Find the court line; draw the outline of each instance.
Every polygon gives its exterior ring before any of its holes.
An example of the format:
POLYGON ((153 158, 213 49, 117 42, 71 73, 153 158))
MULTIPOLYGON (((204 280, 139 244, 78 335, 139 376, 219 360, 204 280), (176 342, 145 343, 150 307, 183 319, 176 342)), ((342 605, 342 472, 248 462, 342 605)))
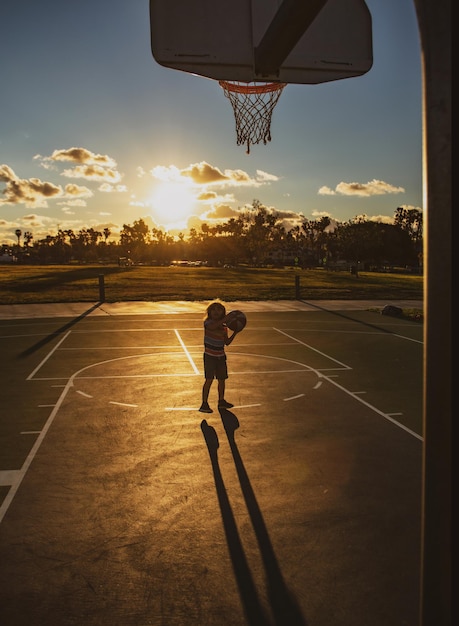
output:
POLYGON ((22 466, 19 470, 15 470, 14 479, 11 484, 9 490, 0 506, 0 524, 3 519, 19 488, 23 479, 27 472, 45 437, 53 421, 59 410, 61 405, 69 390, 73 385, 73 378, 70 378, 65 386, 54 407, 28 454, 22 466))
POLYGON ((186 347, 177 329, 174 329, 174 331, 178 340, 184 351, 194 371, 197 375, 200 373, 192 358, 190 353, 186 347))
POLYGON ((109 401, 109 404, 113 404, 115 405, 128 407, 133 408, 138 408, 138 405, 136 404, 125 403, 114 401, 109 401))
POLYGON ((313 347, 281 330, 273 327, 273 331, 274 330, 293 340, 295 342, 302 345, 326 358, 329 360, 333 361, 341 366, 346 369, 352 369, 351 367, 329 356, 313 347))
POLYGON ((352 397, 362 404, 366 406, 381 416, 388 421, 392 423, 421 441, 425 440, 423 437, 402 424, 394 419, 390 417, 393 413, 385 413, 381 411, 369 403, 365 401, 353 392, 346 389, 337 383, 327 377, 324 377, 332 384, 343 391, 343 392, 352 397))
POLYGON ((75 392, 83 396, 88 398, 92 398, 93 396, 84 392, 80 390, 78 390, 75 392))
POLYGON ((52 355, 65 340, 70 335, 71 331, 68 331, 54 347, 48 354, 37 366, 32 372, 26 379, 27 380, 31 380, 34 376, 37 371, 41 368, 52 355))
MULTIPOLYGON (((164 410, 167 411, 187 411, 200 412, 198 411, 200 410, 195 407, 165 407, 164 410)), ((234 405, 233 409, 235 410, 237 409, 250 408, 254 407, 261 406, 261 403, 253 403, 255 404, 239 405, 234 405)), ((300 394, 303 395, 305 394, 300 394)))
POLYGON ((402 335, 398 334, 399 333, 390 332, 391 335, 397 338, 403 339, 409 341, 421 344, 425 343, 421 340, 419 340, 402 335))

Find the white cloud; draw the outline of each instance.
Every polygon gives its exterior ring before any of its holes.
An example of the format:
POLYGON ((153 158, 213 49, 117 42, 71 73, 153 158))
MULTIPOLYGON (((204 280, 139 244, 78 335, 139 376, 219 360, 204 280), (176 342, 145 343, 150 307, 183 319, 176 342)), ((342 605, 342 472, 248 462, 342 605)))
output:
POLYGON ((405 191, 404 187, 396 187, 386 182, 374 179, 366 183, 350 182, 340 182, 333 191, 329 186, 322 186, 318 191, 318 195, 336 195, 336 194, 349 196, 368 197, 379 195, 404 193, 405 191))

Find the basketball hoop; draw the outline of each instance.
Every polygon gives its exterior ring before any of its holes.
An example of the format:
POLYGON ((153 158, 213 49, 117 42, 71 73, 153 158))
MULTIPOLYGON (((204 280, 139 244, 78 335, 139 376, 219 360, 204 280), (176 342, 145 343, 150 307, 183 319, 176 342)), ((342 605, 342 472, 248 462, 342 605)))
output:
POLYGON ((286 84, 287 83, 246 83, 220 80, 219 84, 222 88, 226 97, 230 100, 234 112, 237 135, 237 145, 247 144, 246 154, 250 154, 250 144, 266 143, 272 139, 270 130, 272 113, 286 84))

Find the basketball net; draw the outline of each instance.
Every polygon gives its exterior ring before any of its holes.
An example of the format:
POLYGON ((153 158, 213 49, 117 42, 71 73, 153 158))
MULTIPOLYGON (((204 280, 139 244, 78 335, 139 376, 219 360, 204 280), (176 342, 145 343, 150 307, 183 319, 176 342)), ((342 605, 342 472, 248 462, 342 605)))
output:
POLYGON ((226 97, 230 100, 234 113, 236 125, 237 139, 237 145, 247 144, 246 154, 250 154, 250 144, 266 143, 271 140, 271 132, 270 132, 272 113, 286 84, 287 83, 245 83, 219 80, 219 84, 222 88, 226 97))

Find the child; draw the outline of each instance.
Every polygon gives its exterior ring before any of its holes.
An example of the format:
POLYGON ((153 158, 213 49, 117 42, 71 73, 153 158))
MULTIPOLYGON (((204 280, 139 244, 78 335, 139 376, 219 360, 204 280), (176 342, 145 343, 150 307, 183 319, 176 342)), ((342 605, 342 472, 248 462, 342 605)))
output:
POLYGON ((213 412, 208 403, 208 398, 213 379, 216 378, 218 382, 218 408, 232 408, 234 405, 225 400, 225 382, 228 377, 225 346, 230 344, 236 336, 237 331, 233 331, 232 335, 228 335, 228 328, 225 323, 226 315, 226 308, 220 301, 216 300, 207 307, 207 315, 204 321, 204 364, 205 380, 202 391, 202 404, 199 410, 200 412, 209 413, 213 412))

